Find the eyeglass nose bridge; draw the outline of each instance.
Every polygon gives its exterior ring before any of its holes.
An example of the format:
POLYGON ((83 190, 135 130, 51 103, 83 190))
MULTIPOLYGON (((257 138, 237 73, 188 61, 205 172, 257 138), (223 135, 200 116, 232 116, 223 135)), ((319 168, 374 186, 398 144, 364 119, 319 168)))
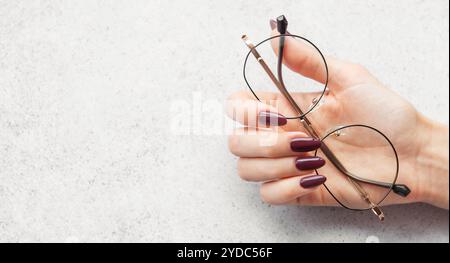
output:
POLYGON ((308 112, 311 113, 315 112, 316 111, 324 104, 326 99, 325 96, 322 96, 322 98, 318 97, 314 97, 312 100, 310 106, 309 104, 308 112))
POLYGON ((325 134, 334 136, 335 137, 339 137, 347 134, 344 129, 345 129, 346 126, 344 125, 337 125, 327 130, 325 134))

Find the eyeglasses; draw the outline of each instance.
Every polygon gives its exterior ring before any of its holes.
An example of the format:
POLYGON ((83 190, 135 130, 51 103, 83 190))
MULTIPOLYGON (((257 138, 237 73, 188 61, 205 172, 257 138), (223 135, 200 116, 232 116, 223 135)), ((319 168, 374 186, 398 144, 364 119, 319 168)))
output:
POLYGON ((318 123, 319 129, 315 128, 308 117, 319 108, 328 108, 315 119, 327 118, 327 125, 335 116, 338 97, 327 103, 329 78, 329 72, 327 62, 319 48, 306 38, 297 35, 293 35, 287 32, 287 19, 281 15, 277 20, 277 30, 280 34, 268 38, 254 45, 245 34, 241 37, 250 50, 245 57, 243 72, 245 82, 257 100, 262 101, 260 98, 268 91, 275 92, 281 95, 277 101, 281 104, 281 113, 289 119, 295 119, 299 121, 309 135, 315 138, 320 139, 322 143, 320 149, 315 151, 315 155, 327 160, 332 163, 314 171, 319 174, 322 169, 334 175, 323 185, 340 206, 352 210, 372 210, 382 222, 385 216, 379 206, 391 191, 400 196, 405 197, 410 193, 410 189, 404 184, 396 184, 399 170, 399 161, 396 149, 387 136, 375 128, 368 125, 354 124, 338 125, 320 135, 318 130, 326 130, 322 122, 318 123), (311 71, 301 72, 308 78, 301 78, 297 72, 299 65, 290 62, 289 56, 294 52, 284 52, 294 47, 295 41, 299 42, 310 55, 309 59, 313 59, 324 62, 311 71), (384 164, 375 168, 372 162, 375 155, 384 164), (323 84, 310 79, 317 75, 323 76, 323 84), (270 66, 276 67, 277 77, 273 74, 270 66), (294 70, 283 70, 286 66, 294 70), (262 72, 269 76, 262 77, 262 72), (249 59, 252 54, 255 60, 249 59))

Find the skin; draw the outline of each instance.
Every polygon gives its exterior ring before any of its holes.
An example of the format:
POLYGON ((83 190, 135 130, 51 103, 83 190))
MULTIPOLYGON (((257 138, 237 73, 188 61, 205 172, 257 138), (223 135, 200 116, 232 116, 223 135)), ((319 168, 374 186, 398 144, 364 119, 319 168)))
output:
MULTIPOLYGON (((448 127, 428 119, 415 110, 413 106, 384 85, 362 66, 334 58, 326 57, 329 70, 329 90, 326 96, 326 102, 319 109, 307 116, 321 135, 334 126, 340 124, 365 124, 375 127, 386 135, 396 147, 400 164, 400 169, 397 183, 407 184, 411 191, 410 195, 405 198, 391 193, 381 205, 421 202, 448 209, 449 191, 448 127)), ((231 95, 227 103, 227 112, 229 116, 246 127, 236 129, 229 139, 229 147, 231 152, 238 157, 238 168, 239 176, 246 181, 259 182, 262 201, 272 204, 290 204, 326 206, 338 205, 324 187, 302 188, 299 183, 302 177, 316 174, 314 171, 300 171, 295 166, 295 159, 299 157, 313 156, 315 152, 303 153, 293 152, 290 148, 290 141, 294 138, 307 136, 302 125, 296 120, 289 120, 286 125, 279 127, 269 127, 259 124, 257 115, 261 110, 277 113, 279 109, 291 109, 281 94, 265 92, 261 92, 257 94, 261 101, 257 101, 249 91, 242 91, 231 95)), ((284 62, 287 67, 301 75, 322 83, 326 80, 322 60, 310 46, 287 37, 284 52, 284 62)), ((358 162, 358 158, 369 150, 372 165, 362 165, 356 168, 363 174, 369 174, 376 170, 378 178, 388 178, 392 175, 383 164, 387 166, 383 147, 375 147, 374 142, 363 138, 352 138, 352 140, 345 140, 337 144, 339 159, 358 162)), ((329 162, 318 171, 328 178, 326 184, 332 189, 333 193, 348 204, 362 205, 361 198, 350 184, 332 166, 329 162)), ((382 197, 386 189, 364 185, 367 192, 375 199, 382 197)), ((311 101, 317 94, 304 94, 292 93, 293 98, 302 105, 307 105, 301 100, 311 101)), ((277 53, 277 43, 273 42, 274 53, 277 53)))

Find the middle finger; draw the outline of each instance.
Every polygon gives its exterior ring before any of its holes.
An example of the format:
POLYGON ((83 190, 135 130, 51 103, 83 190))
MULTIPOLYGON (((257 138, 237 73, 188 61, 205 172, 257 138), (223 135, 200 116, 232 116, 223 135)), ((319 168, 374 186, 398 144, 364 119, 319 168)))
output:
POLYGON ((231 152, 237 156, 242 157, 260 157, 273 158, 302 155, 303 153, 313 151, 319 148, 321 144, 320 140, 309 137, 304 133, 300 132, 279 132, 267 129, 240 128, 230 135, 229 140, 229 147, 231 152))
POLYGON ((323 166, 326 162, 322 158, 314 156, 305 156, 277 158, 240 158, 238 161, 238 171, 241 178, 247 181, 263 182, 289 177, 310 174, 312 174, 314 169, 317 169, 323 166))

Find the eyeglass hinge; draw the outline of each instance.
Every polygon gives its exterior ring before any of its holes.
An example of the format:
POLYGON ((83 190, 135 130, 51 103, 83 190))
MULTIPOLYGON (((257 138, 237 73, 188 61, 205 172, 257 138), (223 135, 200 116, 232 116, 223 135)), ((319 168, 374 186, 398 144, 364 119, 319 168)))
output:
POLYGON ((383 212, 382 211, 378 206, 374 205, 371 208, 371 209, 375 215, 377 215, 380 221, 384 221, 385 217, 383 212))

